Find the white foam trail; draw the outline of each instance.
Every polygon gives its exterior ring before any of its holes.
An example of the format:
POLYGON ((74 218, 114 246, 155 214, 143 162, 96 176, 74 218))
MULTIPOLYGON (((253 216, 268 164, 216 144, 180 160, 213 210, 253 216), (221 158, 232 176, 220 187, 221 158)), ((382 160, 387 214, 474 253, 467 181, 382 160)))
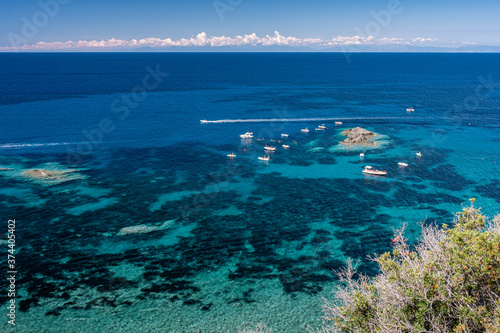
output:
POLYGON ((353 120, 373 120, 404 119, 411 120, 420 119, 424 118, 404 117, 334 117, 326 117, 324 118, 276 118, 244 119, 231 119, 209 120, 203 120, 202 124, 203 123, 244 123, 267 122, 294 122, 317 121, 330 121, 353 120))
POLYGON ((54 146, 67 145, 76 144, 76 142, 57 142, 55 143, 12 143, 0 144, 0 149, 12 149, 28 147, 41 147, 54 146))
MULTIPOLYGON (((0 149, 9 149, 30 148, 46 147, 53 146, 60 146, 73 145, 77 145, 81 143, 86 143, 89 141, 82 141, 78 142, 65 142, 43 143, 10 143, 0 144, 0 149)), ((127 140, 99 142, 99 144, 125 143, 136 142, 141 142, 158 141, 162 139, 140 139, 138 140, 127 140)))

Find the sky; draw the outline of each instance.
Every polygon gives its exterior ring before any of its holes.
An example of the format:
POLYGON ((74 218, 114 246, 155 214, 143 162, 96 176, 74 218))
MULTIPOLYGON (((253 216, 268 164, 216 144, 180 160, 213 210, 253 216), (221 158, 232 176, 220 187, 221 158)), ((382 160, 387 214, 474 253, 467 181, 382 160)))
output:
POLYGON ((177 46, 192 48, 200 47, 241 46, 255 47, 273 45, 322 48, 334 45, 357 45, 361 44, 382 45, 390 44, 439 46, 488 45, 500 46, 500 0, 455 0, 451 1, 411 0, 229 0, 141 0, 18 0, 14 1, 2 1, 0 5, 0 51, 89 50, 131 50, 143 47, 162 49, 177 46))

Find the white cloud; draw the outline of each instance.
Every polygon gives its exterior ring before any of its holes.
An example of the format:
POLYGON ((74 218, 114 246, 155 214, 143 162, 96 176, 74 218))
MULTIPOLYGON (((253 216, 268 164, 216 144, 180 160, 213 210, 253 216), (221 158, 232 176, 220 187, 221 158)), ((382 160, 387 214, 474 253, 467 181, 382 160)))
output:
POLYGON ((437 41, 437 39, 431 38, 416 37, 418 38, 414 38, 410 41, 415 42, 421 43, 426 42, 433 42, 437 41))
POLYGON ((402 38, 390 38, 386 37, 382 38, 376 38, 372 36, 363 37, 357 36, 347 37, 339 36, 323 43, 322 45, 326 45, 330 46, 341 45, 349 46, 358 45, 381 45, 398 44, 402 45, 409 44, 409 42, 405 42, 402 38))
POLYGON ((401 38, 376 38, 372 36, 363 37, 359 36, 338 36, 329 40, 325 40, 318 38, 299 38, 291 36, 283 36, 276 30, 273 35, 267 35, 261 38, 254 33, 248 35, 232 37, 220 36, 214 36, 210 37, 204 32, 188 39, 182 38, 177 40, 156 38, 149 38, 125 40, 112 38, 104 40, 86 40, 59 42, 38 42, 17 47, 6 46, 0 47, 0 51, 16 51, 31 50, 35 51, 52 50, 109 49, 120 49, 146 47, 155 48, 182 47, 205 47, 242 46, 252 46, 261 45, 266 46, 275 45, 298 46, 311 46, 360 45, 364 44, 371 45, 382 45, 395 44, 408 45, 412 43, 433 42, 437 39, 417 37, 410 40, 412 41, 405 41, 401 38))

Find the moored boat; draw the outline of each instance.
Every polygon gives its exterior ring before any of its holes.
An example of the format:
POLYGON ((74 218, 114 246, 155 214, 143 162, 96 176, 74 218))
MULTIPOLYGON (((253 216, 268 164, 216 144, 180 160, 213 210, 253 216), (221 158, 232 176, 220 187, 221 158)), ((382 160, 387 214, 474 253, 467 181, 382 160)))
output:
POLYGON ((284 144, 281 146, 285 149, 291 148, 290 147, 290 146, 285 144, 284 144))
POLYGON ((406 163, 402 162, 398 162, 398 165, 402 167, 406 167, 409 165, 406 163))
POLYGON ((308 133, 310 131, 307 127, 303 129, 301 129, 301 132, 306 133, 308 133))
POLYGON ((415 111, 414 108, 410 107, 411 108, 407 108, 406 111, 409 112, 414 112, 415 111))
POLYGON ((228 154, 227 153, 227 157, 233 158, 236 157, 236 154, 232 153, 228 154))
POLYGON ((246 132, 246 133, 239 136, 243 139, 252 139, 253 137, 253 132, 246 132))
POLYGON ((360 153, 360 157, 364 157, 366 155, 364 153, 360 153))
POLYGON ((318 127, 318 128, 323 129, 323 130, 328 128, 323 124, 319 126, 318 127))
POLYGON ((276 147, 266 145, 264 148, 266 150, 272 151, 276 151, 276 147))
POLYGON ((285 138, 289 136, 289 134, 285 134, 283 133, 282 132, 281 137, 285 138))
POLYGON ((337 125, 342 125, 342 122, 338 121, 334 123, 337 125))
POLYGON ((263 156, 265 157, 258 157, 259 160, 264 161, 269 161, 270 159, 270 157, 265 155, 263 156))
POLYGON ((422 156, 421 152, 416 153, 417 156, 420 157, 422 156))
POLYGON ((386 171, 382 171, 374 169, 370 166, 365 166, 365 167, 362 172, 368 174, 384 176, 388 174, 387 173, 386 171))

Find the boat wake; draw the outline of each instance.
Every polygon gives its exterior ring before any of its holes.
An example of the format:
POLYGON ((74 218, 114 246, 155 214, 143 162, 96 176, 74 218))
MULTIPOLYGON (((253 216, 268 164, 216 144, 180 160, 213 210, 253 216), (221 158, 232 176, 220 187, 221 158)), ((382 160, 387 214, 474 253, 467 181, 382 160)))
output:
POLYGON ((328 121, 351 120, 394 120, 398 119, 413 120, 422 119, 424 118, 404 117, 325 117, 323 118, 268 118, 246 119, 231 119, 209 120, 203 120, 200 122, 204 124, 207 123, 246 123, 269 122, 295 122, 318 121, 328 121))
POLYGON ((65 145, 69 145, 78 144, 75 142, 57 142, 55 143, 12 143, 0 144, 0 149, 13 149, 31 147, 37 148, 38 147, 58 146, 65 145))
MULTIPOLYGON (((5 149, 10 149, 31 148, 36 148, 45 147, 58 146, 77 145, 82 143, 86 143, 89 141, 81 141, 77 142, 63 142, 41 143, 10 143, 0 144, 0 150, 5 149)), ((105 141, 99 142, 99 144, 112 144, 121 143, 142 142, 159 141, 162 139, 155 138, 153 139, 147 139, 127 140, 105 141)))

